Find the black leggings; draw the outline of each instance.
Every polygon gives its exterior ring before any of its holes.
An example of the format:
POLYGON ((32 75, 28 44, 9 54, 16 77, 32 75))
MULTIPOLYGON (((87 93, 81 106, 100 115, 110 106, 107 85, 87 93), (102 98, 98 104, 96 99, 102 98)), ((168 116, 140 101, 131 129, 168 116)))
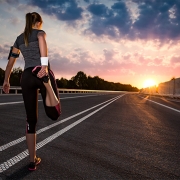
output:
MULTIPOLYGON (((21 81, 22 93, 24 101, 25 109, 26 109, 27 121, 26 133, 35 133, 36 131, 36 126, 38 115, 38 92, 40 88, 40 90, 43 101, 44 106, 47 116, 53 120, 57 120, 61 113, 60 103, 58 107, 54 106, 46 106, 45 102, 46 96, 46 89, 43 83, 39 78, 32 74, 32 71, 34 67, 31 68, 29 68, 25 69, 22 75, 21 81)), ((55 79, 53 72, 49 69, 49 76, 51 83, 53 89, 55 94, 59 101, 59 96, 55 79)))

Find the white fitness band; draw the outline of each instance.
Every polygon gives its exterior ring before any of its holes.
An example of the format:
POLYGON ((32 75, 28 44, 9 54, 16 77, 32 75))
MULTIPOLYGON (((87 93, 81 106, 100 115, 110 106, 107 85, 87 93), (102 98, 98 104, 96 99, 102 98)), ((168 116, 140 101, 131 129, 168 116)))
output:
POLYGON ((42 67, 43 65, 48 66, 48 57, 41 57, 41 63, 42 67))

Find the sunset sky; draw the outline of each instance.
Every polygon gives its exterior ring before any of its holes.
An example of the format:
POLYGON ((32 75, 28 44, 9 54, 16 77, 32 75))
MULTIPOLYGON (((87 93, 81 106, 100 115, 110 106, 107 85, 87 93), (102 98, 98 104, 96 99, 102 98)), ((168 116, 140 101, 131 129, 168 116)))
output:
MULTIPOLYGON (((29 12, 39 12, 43 19, 43 29, 47 35, 48 51, 52 69, 57 79, 63 77, 69 79, 79 71, 83 71, 86 75, 97 76, 111 82, 119 82, 125 84, 130 84, 141 89, 147 79, 151 79, 157 83, 168 81, 173 77, 177 78, 180 77, 180 0, 0 0, 0 21, 1 25, 0 32, 0 67, 4 69, 7 63, 7 58, 9 51, 9 47, 12 46, 17 36, 23 32, 25 23, 25 14, 29 12)), ((24 61, 21 54, 14 67, 19 67, 24 68, 24 61)))

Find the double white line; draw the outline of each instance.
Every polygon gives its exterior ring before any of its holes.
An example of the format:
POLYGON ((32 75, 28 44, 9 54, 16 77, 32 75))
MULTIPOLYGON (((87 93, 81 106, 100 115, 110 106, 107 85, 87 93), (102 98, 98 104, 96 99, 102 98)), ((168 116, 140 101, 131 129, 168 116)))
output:
MULTIPOLYGON (((48 126, 37 131, 36 133, 39 134, 56 126, 73 118, 82 114, 95 108, 99 106, 101 106, 100 108, 97 109, 87 115, 83 117, 71 124, 61 130, 57 132, 40 142, 36 144, 36 150, 41 148, 42 147, 55 139, 61 135, 77 125, 91 116, 99 111, 112 103, 121 97, 125 95, 125 94, 118 96, 109 100, 92 107, 74 115, 64 119, 60 121, 48 126), (104 105, 102 106, 100 105, 104 105)), ((5 171, 20 161, 25 158, 29 155, 27 148, 26 150, 6 161, 1 164, 0 165, 0 173, 4 172, 5 171)), ((9 143, 2 146, 0 146, 0 151, 2 151, 21 142, 25 140, 25 136, 23 137, 22 137, 9 143)))

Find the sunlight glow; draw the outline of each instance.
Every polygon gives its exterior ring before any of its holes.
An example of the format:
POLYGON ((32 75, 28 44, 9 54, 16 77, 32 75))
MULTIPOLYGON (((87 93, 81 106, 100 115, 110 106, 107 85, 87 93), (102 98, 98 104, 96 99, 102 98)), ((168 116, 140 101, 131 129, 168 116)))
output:
POLYGON ((156 85, 156 82, 152 79, 148 79, 144 81, 143 88, 154 86, 156 85))

